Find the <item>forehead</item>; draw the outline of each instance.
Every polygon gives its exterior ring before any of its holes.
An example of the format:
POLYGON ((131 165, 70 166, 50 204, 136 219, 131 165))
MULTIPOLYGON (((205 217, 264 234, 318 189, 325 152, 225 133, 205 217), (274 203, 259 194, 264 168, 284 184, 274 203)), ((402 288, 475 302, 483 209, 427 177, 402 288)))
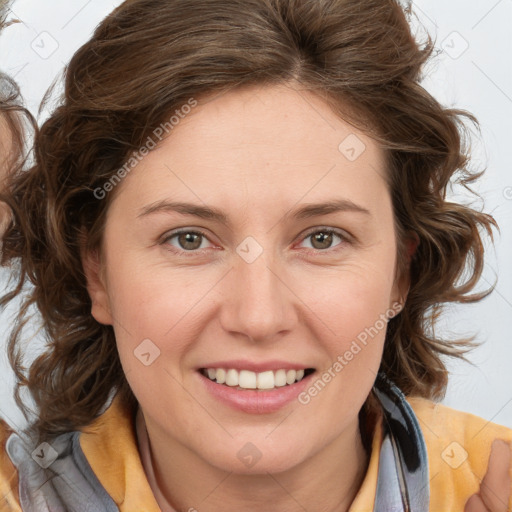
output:
POLYGON ((379 160, 381 156, 377 143, 338 116, 326 102, 313 93, 288 84, 280 84, 273 86, 253 86, 236 89, 224 94, 206 98, 189 114, 182 116, 172 135, 176 143, 184 147, 197 147, 198 140, 202 140, 205 144, 216 143, 220 149, 227 147, 231 153, 238 153, 265 158, 259 151, 264 147, 275 157, 285 153, 287 160, 290 156, 289 151, 292 147, 295 154, 303 156, 322 157, 326 160, 335 161, 342 154, 350 161, 355 161, 360 154, 369 150, 372 158, 379 160), (355 155, 348 152, 351 145, 355 150, 355 155))
POLYGON ((138 203, 167 199, 171 191, 178 199, 214 199, 216 203, 227 205, 234 202, 256 203, 266 199, 271 204, 295 203, 303 197, 306 202, 317 202, 338 191, 343 195, 356 197, 368 203, 386 189, 384 153, 373 140, 336 115, 324 101, 312 93, 287 86, 282 85, 269 87, 253 87, 235 90, 222 95, 200 101, 197 106, 181 116, 168 136, 138 164, 127 180, 138 203))

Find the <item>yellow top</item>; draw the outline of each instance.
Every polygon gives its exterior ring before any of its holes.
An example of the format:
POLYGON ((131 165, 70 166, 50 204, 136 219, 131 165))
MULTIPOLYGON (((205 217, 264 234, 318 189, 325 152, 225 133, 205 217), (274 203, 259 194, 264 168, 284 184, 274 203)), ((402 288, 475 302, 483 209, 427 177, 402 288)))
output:
MULTIPOLYGON (((431 501, 429 512, 460 512, 471 495, 478 492, 481 481, 486 472, 493 439, 502 439, 512 444, 512 429, 485 420, 472 414, 456 410, 416 396, 406 398, 416 414, 426 443, 429 463, 431 501)), ((115 398, 112 404, 102 416, 80 434, 80 444, 89 463, 102 485, 118 506, 121 512, 160 512, 144 472, 138 450, 135 424, 127 413, 119 405, 115 398)), ((17 473, 5 450, 5 443, 11 431, 5 422, 0 421, 0 512, 22 512, 19 502, 17 473)), ((369 467, 361 487, 351 507, 349 512, 373 512, 376 489, 382 428, 381 418, 375 428, 369 467)), ((512 512, 512 497, 508 503, 512 512)))

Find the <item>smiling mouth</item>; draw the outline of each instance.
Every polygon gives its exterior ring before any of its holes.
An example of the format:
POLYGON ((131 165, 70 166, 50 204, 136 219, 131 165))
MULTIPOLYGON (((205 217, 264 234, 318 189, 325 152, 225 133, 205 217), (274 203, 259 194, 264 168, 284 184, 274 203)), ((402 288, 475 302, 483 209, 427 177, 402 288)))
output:
POLYGON ((241 390, 270 390, 293 385, 309 375, 315 372, 314 368, 291 370, 282 369, 273 371, 255 372, 247 370, 242 370, 219 368, 200 368, 200 373, 208 379, 221 385, 241 390))

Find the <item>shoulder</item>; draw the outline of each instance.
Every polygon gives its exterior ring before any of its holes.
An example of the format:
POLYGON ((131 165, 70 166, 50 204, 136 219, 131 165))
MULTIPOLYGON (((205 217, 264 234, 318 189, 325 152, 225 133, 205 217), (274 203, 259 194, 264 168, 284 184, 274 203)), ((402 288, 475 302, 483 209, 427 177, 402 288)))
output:
POLYGON ((481 481, 486 472, 492 444, 495 439, 503 439, 512 445, 512 429, 492 422, 470 413, 462 411, 419 397, 407 397, 407 401, 415 412, 426 443, 431 486, 431 510, 443 509, 456 510, 463 510, 465 502, 472 494, 478 492, 481 481))
POLYGON ((512 429, 467 412, 455 409, 421 397, 407 397, 406 399, 413 409, 420 422, 423 433, 433 441, 437 439, 441 442, 446 438, 464 441, 465 445, 474 449, 481 448, 498 437, 512 442, 512 429))
POLYGON ((18 475, 17 470, 10 459, 6 449, 7 441, 14 432, 4 420, 0 419, 0 512, 8 511, 15 512, 22 511, 19 504, 18 483, 18 475))
POLYGON ((61 510, 87 510, 91 512, 119 512, 119 509, 105 490, 92 470, 80 447, 80 431, 72 431, 53 436, 46 441, 39 444, 33 439, 11 430, 6 424, 2 422, 0 432, 1 449, 0 459, 0 496, 5 495, 4 501, 0 501, 0 512, 19 512, 25 511, 50 512, 61 510))

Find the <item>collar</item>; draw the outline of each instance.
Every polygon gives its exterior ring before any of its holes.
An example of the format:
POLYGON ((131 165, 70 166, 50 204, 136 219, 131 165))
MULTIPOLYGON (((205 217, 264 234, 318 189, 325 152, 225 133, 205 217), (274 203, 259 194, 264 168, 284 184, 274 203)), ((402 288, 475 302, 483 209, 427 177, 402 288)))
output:
POLYGON ((134 418, 130 412, 123 408, 116 395, 107 410, 93 423, 82 431, 80 438, 80 446, 92 469, 107 492, 118 505, 121 511, 143 510, 145 512, 161 512, 144 472, 138 449, 134 418))

